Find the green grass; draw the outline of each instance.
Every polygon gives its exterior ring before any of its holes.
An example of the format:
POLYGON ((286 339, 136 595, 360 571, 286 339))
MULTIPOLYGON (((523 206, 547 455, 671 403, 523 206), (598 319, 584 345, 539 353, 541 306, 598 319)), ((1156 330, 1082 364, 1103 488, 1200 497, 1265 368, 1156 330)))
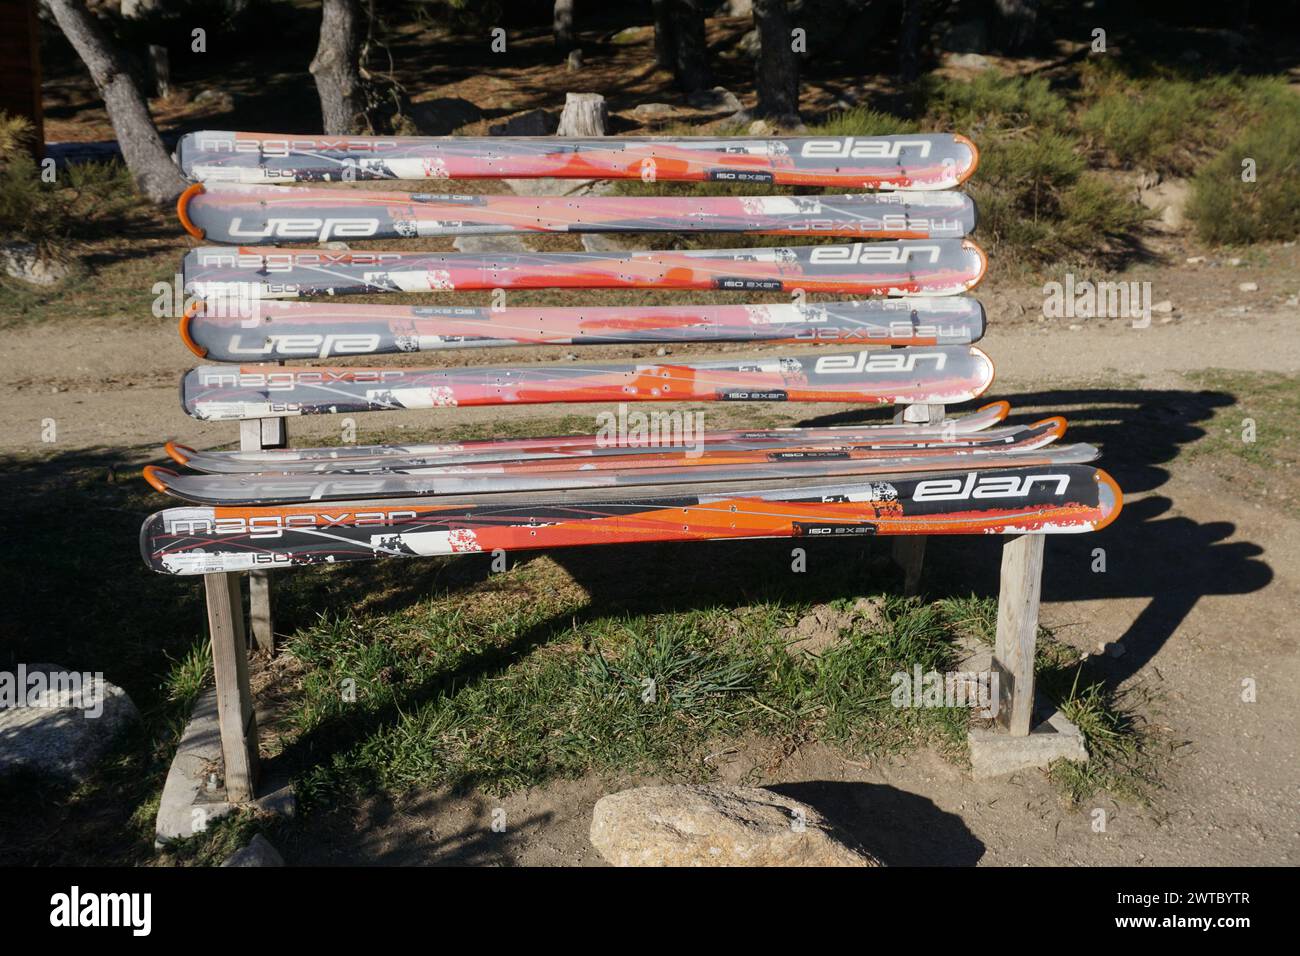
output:
POLYGON ((1041 77, 1003 76, 994 71, 986 71, 968 81, 930 75, 921 79, 913 92, 914 108, 918 116, 925 117, 921 128, 949 130, 967 135, 981 145, 986 135, 1018 131, 1032 131, 1037 135, 1066 131, 1070 125, 1070 105, 1067 99, 1053 90, 1047 80, 1041 77))
POLYGON ((1200 387, 1234 395, 1235 402, 1216 411, 1212 419, 1204 425, 1205 435, 1185 452, 1202 467, 1209 467, 1225 479, 1232 481, 1235 489, 1280 507, 1294 515, 1300 514, 1300 427, 1300 376, 1277 373, 1247 373, 1218 369, 1189 373, 1189 378, 1200 387))

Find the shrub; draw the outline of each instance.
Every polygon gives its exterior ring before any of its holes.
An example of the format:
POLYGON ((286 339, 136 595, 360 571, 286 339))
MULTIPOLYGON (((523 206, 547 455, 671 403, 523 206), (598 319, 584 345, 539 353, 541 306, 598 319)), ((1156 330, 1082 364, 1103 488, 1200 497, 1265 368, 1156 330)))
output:
POLYGON ((1053 132, 1031 139, 992 137, 981 144, 981 166, 968 188, 981 214, 977 239, 994 254, 993 261, 1044 263, 1064 259, 1095 261, 1134 241, 1136 230, 1151 213, 1127 199, 1085 169, 1085 162, 1071 139, 1053 132))
POLYGON ((1197 173, 1193 180, 1188 212, 1201 238, 1209 242, 1237 244, 1271 240, 1292 240, 1300 236, 1300 100, 1293 97, 1291 104, 1273 111, 1268 120, 1252 128, 1197 173), (1241 180, 1243 158, 1255 159, 1256 181, 1248 184, 1241 180))
POLYGON ((1021 129, 1028 127, 1040 132, 1065 131, 1069 125, 1069 107, 1065 98, 1052 91, 1046 79, 1039 77, 1003 76, 990 70, 968 81, 930 76, 921 79, 914 92, 915 106, 918 115, 924 116, 926 128, 948 130, 963 133, 978 141, 981 135, 989 131, 1021 129))
POLYGON ((1098 97, 1080 116, 1080 128, 1122 165, 1139 167, 1177 175, 1188 175, 1209 156, 1263 117, 1284 109, 1295 98, 1279 80, 1220 76, 1193 81, 1166 79, 1128 81, 1113 77, 1094 79, 1089 84, 1098 97))
POLYGON ((124 214, 138 202, 130 175, 121 162, 74 164, 59 172, 55 182, 44 182, 39 166, 28 150, 32 129, 25 120, 0 114, 0 235, 4 241, 30 244, 42 258, 65 259, 75 242, 103 234, 119 226, 124 214))

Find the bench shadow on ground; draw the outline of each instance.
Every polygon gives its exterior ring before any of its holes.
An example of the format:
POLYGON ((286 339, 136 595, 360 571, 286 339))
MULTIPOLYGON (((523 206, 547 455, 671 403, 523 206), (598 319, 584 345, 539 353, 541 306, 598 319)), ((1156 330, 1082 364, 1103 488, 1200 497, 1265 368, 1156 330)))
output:
MULTIPOLYGON (((200 582, 155 574, 144 567, 136 543, 141 520, 168 503, 133 476, 144 447, 6 459, 0 482, 13 540, 27 543, 0 556, 0 565, 23 600, 9 603, 0 616, 4 662, 47 660, 79 669, 101 670, 147 710, 157 701, 164 674, 205 632, 200 582)), ((1123 640, 1129 653, 1109 666, 1108 678, 1117 682, 1140 669, 1168 641, 1198 600, 1207 595, 1251 593, 1265 587, 1274 576, 1258 544, 1232 540, 1234 525, 1190 517, 1213 510, 1213 502, 1172 501, 1159 493, 1170 477, 1166 467, 1197 439, 1216 410, 1233 404, 1232 394, 1176 390, 1045 390, 1014 396, 1014 422, 1062 413, 1074 419, 1067 438, 1101 446, 1101 465, 1113 474, 1129 499, 1118 522, 1096 535, 1055 536, 1049 544, 1043 590, 1047 602, 1138 598, 1147 602, 1123 635, 1105 635, 1123 640), (1108 555, 1105 575, 1090 571, 1098 546, 1108 555)), ((585 620, 610 616, 744 605, 781 598, 809 603, 897 589, 901 579, 889 559, 889 542, 818 542, 808 547, 808 573, 790 573, 791 541, 613 546, 548 552, 589 593, 591 601, 577 614, 546 620, 437 678, 410 688, 395 706, 320 724, 291 744, 266 770, 275 776, 328 762, 428 699, 501 673, 519 658, 585 620)), ((319 614, 390 614, 438 594, 465 593, 492 577, 489 556, 476 555, 444 560, 375 562, 276 576, 276 623, 283 634, 312 623, 319 614)), ((953 537, 932 541, 923 585, 928 597, 997 593, 999 539, 953 537)), ((829 804, 849 805, 838 792, 827 797, 829 804)), ((825 416, 810 423, 831 424, 845 416, 825 416)), ((515 564, 537 558, 517 555, 515 564)))

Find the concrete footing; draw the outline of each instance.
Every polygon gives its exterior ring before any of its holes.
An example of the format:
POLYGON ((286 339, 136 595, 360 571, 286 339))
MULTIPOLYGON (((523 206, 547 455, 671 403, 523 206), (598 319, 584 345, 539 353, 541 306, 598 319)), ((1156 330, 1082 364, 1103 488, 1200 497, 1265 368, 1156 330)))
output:
MULTIPOLYGON (((187 838, 205 829, 211 822, 238 809, 239 805, 227 801, 223 783, 223 763, 215 690, 210 689, 199 698, 186 727, 164 784, 155 826, 155 846, 159 848, 171 840, 187 838)), ((289 817, 294 811, 295 802, 291 787, 286 785, 269 789, 266 794, 246 807, 289 817)))
POLYGON ((973 779, 983 780, 1006 775, 1022 769, 1045 768, 1057 758, 1085 762, 1089 759, 1081 731, 1058 710, 1053 709, 1049 716, 1034 726, 1028 736, 1013 736, 1001 728, 972 728, 968 735, 973 779))

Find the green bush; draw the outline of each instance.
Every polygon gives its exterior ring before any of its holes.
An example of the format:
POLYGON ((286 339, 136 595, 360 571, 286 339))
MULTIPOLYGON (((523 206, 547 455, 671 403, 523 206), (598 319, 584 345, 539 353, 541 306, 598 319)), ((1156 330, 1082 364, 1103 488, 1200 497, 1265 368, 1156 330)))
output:
POLYGON ((1187 210, 1201 238, 1209 242, 1235 244, 1274 240, 1293 240, 1300 236, 1300 99, 1293 96, 1291 103, 1274 111, 1267 120, 1249 130, 1198 172, 1192 181, 1192 193, 1187 210), (1242 182, 1242 160, 1247 158, 1255 160, 1256 182, 1242 182))
POLYGON ((1149 169, 1176 175, 1188 175, 1212 153, 1222 148, 1251 124, 1286 107, 1296 97, 1277 79, 1249 79, 1233 76, 1204 78, 1196 81, 1164 79, 1129 81, 1109 76, 1090 80, 1088 86, 1097 99, 1080 115, 1079 126, 1096 144, 1101 145, 1122 165, 1149 169))
POLYGON ((980 225, 976 238, 992 253, 993 263, 1013 262, 1039 264, 1061 260, 1096 261, 1133 242, 1136 231, 1151 214, 1085 169, 1085 161, 1070 138, 1049 132, 1034 139, 988 137, 981 145, 981 165, 968 187, 980 213, 980 225))
POLYGON ((31 244, 42 258, 60 259, 67 257, 76 242, 105 234, 119 226, 125 213, 139 202, 127 169, 120 163, 88 163, 72 165, 59 172, 54 182, 43 181, 40 167, 27 148, 33 131, 25 120, 0 114, 0 234, 5 241, 31 244))
POLYGON ((1070 126, 1069 105, 1064 97, 1052 91, 1047 81, 1040 77, 1004 76, 991 71, 980 74, 970 81, 928 76, 919 81, 914 92, 916 114, 925 117, 924 128, 962 133, 977 141, 988 131, 1033 129, 1039 132, 1064 131, 1070 126))

